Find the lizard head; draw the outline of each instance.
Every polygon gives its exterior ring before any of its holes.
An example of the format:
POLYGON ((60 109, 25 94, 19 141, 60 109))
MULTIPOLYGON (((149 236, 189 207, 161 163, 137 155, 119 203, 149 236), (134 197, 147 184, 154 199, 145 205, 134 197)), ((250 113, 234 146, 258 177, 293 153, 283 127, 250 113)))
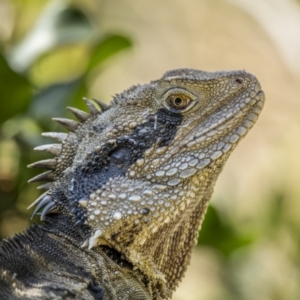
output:
MULTIPOLYGON (((72 215, 77 226, 84 229, 87 239, 82 245, 91 248, 98 244, 111 245, 126 254, 132 260, 141 260, 143 251, 149 253, 149 247, 159 269, 163 271, 166 257, 173 251, 188 252, 193 243, 216 179, 230 153, 256 121, 264 103, 264 95, 258 82, 254 76, 243 71, 221 72, 212 73, 189 69, 180 69, 167 72, 162 78, 145 85, 135 86, 114 97, 110 108, 100 102, 94 103, 102 108, 101 113, 91 101, 86 100, 89 110, 89 114, 70 108, 80 122, 64 119, 54 119, 70 130, 69 134, 49 133, 45 135, 61 140, 61 144, 39 146, 36 150, 45 150, 56 154, 56 158, 35 163, 31 167, 44 167, 51 170, 36 177, 32 181, 47 180, 51 182, 43 186, 47 191, 35 202, 37 206, 34 213, 43 208, 41 218, 53 212, 72 215), (166 242, 172 238, 177 244, 166 242), (194 226, 193 233, 188 232, 194 226)), ((167 275, 179 277, 184 270, 178 271, 182 261, 177 261, 177 270, 167 275)))

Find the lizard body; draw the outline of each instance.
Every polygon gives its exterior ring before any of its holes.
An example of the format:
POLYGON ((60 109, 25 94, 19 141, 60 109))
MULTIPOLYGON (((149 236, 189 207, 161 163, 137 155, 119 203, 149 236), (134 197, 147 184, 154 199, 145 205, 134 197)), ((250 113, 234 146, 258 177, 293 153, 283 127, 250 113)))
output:
POLYGON ((69 107, 80 123, 66 119, 54 119, 68 129, 70 133, 49 133, 44 135, 61 140, 60 144, 45 145, 35 148, 56 154, 55 158, 34 163, 30 167, 47 168, 47 172, 37 176, 32 181, 50 181, 42 187, 47 190, 35 203, 35 215, 40 209, 43 226, 33 225, 23 233, 3 242, 0 251, 0 295, 7 299, 170 299, 186 270, 194 244, 217 178, 231 152, 256 121, 264 103, 264 94, 257 79, 252 75, 243 71, 207 72, 189 69, 181 69, 168 72, 160 79, 141 86, 135 86, 114 97, 109 107, 95 100, 102 112, 90 101, 86 99, 90 114, 69 107))

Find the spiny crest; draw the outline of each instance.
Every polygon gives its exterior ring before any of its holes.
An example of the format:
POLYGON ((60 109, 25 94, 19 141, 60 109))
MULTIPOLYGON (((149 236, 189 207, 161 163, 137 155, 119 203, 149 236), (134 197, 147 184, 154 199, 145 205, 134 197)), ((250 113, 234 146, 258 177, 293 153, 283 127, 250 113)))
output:
MULTIPOLYGON (((56 157, 39 161, 28 165, 29 168, 44 168, 49 170, 32 178, 27 182, 34 182, 47 181, 48 183, 39 186, 38 189, 50 190, 53 182, 59 177, 56 173, 58 165, 60 162, 60 157, 63 151, 63 148, 66 143, 71 133, 76 131, 80 126, 92 117, 101 114, 101 112, 107 111, 110 107, 110 106, 94 98, 92 100, 99 106, 100 110, 99 110, 92 101, 86 98, 83 98, 88 108, 89 114, 83 111, 72 107, 66 107, 76 117, 79 122, 70 119, 62 118, 53 118, 52 120, 65 127, 70 133, 52 132, 42 133, 43 136, 55 139, 61 143, 55 144, 48 144, 35 147, 34 150, 39 151, 44 151, 55 155, 56 157)), ((42 209, 40 216, 42 222, 47 214, 58 212, 57 206, 49 194, 46 191, 27 208, 29 209, 36 205, 36 207, 31 218, 32 218, 42 209)))
POLYGON ((117 105, 128 105, 126 104, 132 105, 141 104, 145 103, 145 100, 151 96, 153 88, 155 85, 155 81, 154 81, 147 85, 135 85, 125 90, 121 93, 114 96, 112 101, 111 104, 112 106, 117 105))

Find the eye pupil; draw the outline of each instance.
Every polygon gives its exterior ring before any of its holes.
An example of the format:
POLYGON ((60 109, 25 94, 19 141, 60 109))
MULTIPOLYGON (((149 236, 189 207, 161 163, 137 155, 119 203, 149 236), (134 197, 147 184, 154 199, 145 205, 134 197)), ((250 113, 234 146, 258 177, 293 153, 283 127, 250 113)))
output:
POLYGON ((174 101, 175 105, 180 106, 182 104, 183 100, 181 98, 177 97, 177 99, 176 97, 174 101))

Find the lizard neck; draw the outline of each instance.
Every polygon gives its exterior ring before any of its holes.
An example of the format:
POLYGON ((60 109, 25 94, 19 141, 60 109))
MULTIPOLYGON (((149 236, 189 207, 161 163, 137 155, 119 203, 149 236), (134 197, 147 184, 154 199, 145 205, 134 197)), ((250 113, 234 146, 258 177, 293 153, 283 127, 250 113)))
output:
MULTIPOLYGON (((201 193, 201 189, 195 191, 194 189, 195 199, 189 199, 193 202, 190 202, 185 209, 186 214, 181 214, 171 222, 164 225, 147 240, 141 250, 145 255, 145 256, 150 254, 155 266, 164 276, 167 290, 174 291, 183 277, 186 270, 189 264, 193 247, 197 243, 198 233, 206 212, 209 200, 213 191, 213 182, 206 187, 206 193, 201 193)), ((192 188, 190 185, 189 189, 191 192, 192 188)))
POLYGON ((148 284, 147 287, 154 299, 160 295, 165 295, 165 298, 169 299, 178 284, 181 280, 189 264, 192 249, 196 242, 198 235, 198 231, 204 217, 217 175, 216 172, 220 172, 221 168, 216 169, 208 170, 202 173, 200 177, 196 177, 184 183, 185 188, 179 186, 172 189, 161 191, 156 201, 154 194, 149 203, 162 201, 163 205, 157 211, 161 213, 156 216, 149 205, 149 213, 137 223, 132 220, 122 222, 122 227, 109 232, 104 240, 100 241, 100 244, 106 244, 123 254, 125 258, 146 276, 148 284), (177 193, 176 190, 180 191, 180 197, 176 205, 176 199, 170 197, 177 193), (111 232, 118 232, 115 235, 111 232))

